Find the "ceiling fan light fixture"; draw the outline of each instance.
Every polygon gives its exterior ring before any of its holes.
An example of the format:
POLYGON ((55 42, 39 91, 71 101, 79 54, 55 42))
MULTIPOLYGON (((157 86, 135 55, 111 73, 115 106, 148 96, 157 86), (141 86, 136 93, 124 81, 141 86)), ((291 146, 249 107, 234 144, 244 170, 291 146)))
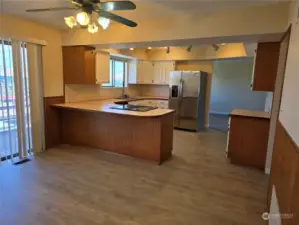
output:
POLYGON ((88 28, 88 32, 94 34, 92 33, 96 33, 98 30, 98 26, 94 23, 90 24, 89 23, 87 30, 88 28))
POLYGON ((108 27, 110 23, 110 19, 108 19, 103 17, 99 17, 98 20, 98 22, 105 31, 108 27))
POLYGON ((65 22, 68 27, 73 28, 73 27, 77 26, 77 22, 75 17, 73 16, 69 16, 71 17, 66 17, 64 18, 65 22))
POLYGON ((87 26, 89 24, 90 20, 89 15, 85 12, 84 11, 79 13, 76 15, 77 22, 82 26, 87 26))

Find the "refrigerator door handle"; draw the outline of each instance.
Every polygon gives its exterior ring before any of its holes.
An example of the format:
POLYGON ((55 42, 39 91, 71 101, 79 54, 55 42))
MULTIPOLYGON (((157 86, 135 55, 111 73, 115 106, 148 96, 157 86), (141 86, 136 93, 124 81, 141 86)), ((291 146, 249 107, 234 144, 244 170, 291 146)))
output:
POLYGON ((179 90, 179 95, 178 110, 178 118, 179 116, 178 120, 180 120, 181 115, 181 111, 183 96, 183 81, 184 80, 180 79, 179 90))

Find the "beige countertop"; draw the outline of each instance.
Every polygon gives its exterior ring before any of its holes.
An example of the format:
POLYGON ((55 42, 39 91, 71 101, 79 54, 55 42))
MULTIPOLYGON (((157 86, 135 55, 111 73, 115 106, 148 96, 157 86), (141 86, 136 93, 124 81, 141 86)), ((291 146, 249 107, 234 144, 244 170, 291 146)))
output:
MULTIPOLYGON (((168 101, 169 99, 169 97, 167 97, 159 96, 161 97, 157 96, 136 96, 134 97, 129 97, 128 101, 132 101, 143 100, 164 100, 168 101)), ((119 99, 122 100, 127 100, 125 99, 119 99)))
MULTIPOLYGON (((84 111, 99 112, 116 114, 133 116, 140 117, 157 117, 172 113, 174 113, 174 110, 168 109, 160 109, 160 108, 152 110, 145 112, 140 112, 124 110, 112 109, 110 109, 110 106, 117 105, 113 102, 119 101, 123 101, 126 99, 110 99, 106 100, 90 101, 80 102, 70 103, 54 104, 51 106, 61 108, 75 109, 84 111)), ((144 98, 139 98, 142 99, 144 98)))
POLYGON ((245 110, 243 109, 234 109, 230 114, 230 116, 237 116, 252 117, 261 118, 270 119, 270 113, 262 111, 245 110))

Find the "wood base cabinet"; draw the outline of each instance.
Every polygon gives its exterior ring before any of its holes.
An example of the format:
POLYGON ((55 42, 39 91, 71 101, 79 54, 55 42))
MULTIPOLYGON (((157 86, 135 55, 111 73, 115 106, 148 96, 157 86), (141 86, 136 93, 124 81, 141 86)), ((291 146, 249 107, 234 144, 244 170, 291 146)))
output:
POLYGON ((269 118, 262 118, 242 116, 236 116, 232 115, 230 118, 229 132, 228 136, 227 155, 233 165, 234 164, 254 167, 259 169, 263 169, 265 168, 267 149, 269 132, 270 120, 269 118))
POLYGON ((109 113, 94 112, 66 109, 62 109, 62 125, 63 129, 62 138, 64 144, 76 145, 81 146, 86 146, 129 156, 154 162, 160 164, 171 157, 173 145, 173 113, 155 117, 132 116, 109 113))

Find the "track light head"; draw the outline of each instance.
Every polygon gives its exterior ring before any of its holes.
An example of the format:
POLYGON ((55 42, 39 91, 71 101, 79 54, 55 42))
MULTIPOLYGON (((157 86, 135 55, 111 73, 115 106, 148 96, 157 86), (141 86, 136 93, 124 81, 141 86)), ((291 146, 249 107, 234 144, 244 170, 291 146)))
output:
POLYGON ((166 53, 169 54, 170 52, 170 47, 168 47, 170 46, 166 47, 166 53))
POLYGON ((212 45, 212 46, 215 52, 217 52, 219 50, 219 46, 215 44, 212 45))
POLYGON ((188 46, 186 50, 188 51, 186 52, 191 52, 192 46, 191 44, 190 46, 188 46))

